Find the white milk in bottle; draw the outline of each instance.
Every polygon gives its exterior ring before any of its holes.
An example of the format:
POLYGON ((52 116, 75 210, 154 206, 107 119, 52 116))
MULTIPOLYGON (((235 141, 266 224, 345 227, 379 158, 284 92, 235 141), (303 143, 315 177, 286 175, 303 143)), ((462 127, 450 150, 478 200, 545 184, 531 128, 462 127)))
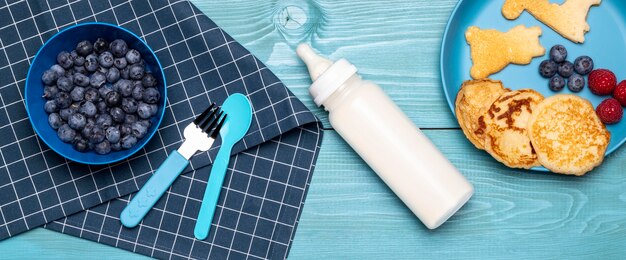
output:
POLYGON ((302 44, 297 49, 297 54, 306 64, 313 82, 309 90, 315 103, 329 112, 329 120, 332 126, 429 229, 434 229, 441 225, 469 200, 473 193, 473 187, 430 141, 376 84, 361 79, 355 67, 344 59, 333 62, 317 55, 308 45, 302 44))

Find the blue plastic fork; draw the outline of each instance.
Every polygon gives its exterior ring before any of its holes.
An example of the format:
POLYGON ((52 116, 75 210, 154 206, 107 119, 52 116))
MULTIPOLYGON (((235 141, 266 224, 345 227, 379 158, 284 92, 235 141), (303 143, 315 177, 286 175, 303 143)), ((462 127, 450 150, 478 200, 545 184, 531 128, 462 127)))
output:
POLYGON ((184 130, 185 141, 178 150, 173 151, 153 175, 133 198, 121 213, 120 220, 125 227, 131 228, 137 226, 149 211, 169 188, 174 181, 187 166, 192 155, 199 151, 207 151, 213 144, 226 119, 226 115, 222 111, 218 113, 219 107, 213 109, 216 104, 213 104, 208 108, 190 124, 184 130))

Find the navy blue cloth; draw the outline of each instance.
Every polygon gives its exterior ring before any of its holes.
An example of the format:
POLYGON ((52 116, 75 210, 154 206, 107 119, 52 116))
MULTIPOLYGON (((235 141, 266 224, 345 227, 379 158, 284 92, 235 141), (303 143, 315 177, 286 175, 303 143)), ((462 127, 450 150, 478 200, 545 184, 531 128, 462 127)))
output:
POLYGON ((46 228, 159 258, 234 258, 286 258, 298 222, 321 142, 322 129, 314 115, 258 60, 188 1, 32 1, 0 2, 0 240, 46 224, 46 228), (168 102, 165 117, 157 133, 144 149, 129 159, 112 165, 90 166, 68 161, 49 149, 34 133, 26 114, 23 97, 26 72, 35 54, 45 41, 60 30, 75 24, 96 21, 118 24, 142 37, 155 51, 164 68, 168 84, 168 102), (204 242, 194 239, 193 230, 211 165, 219 146, 193 157, 189 166, 137 228, 124 229, 119 222, 119 214, 128 201, 166 157, 183 142, 182 129, 212 102, 220 104, 232 93, 243 93, 251 100, 254 116, 250 131, 234 149, 209 236, 204 242))

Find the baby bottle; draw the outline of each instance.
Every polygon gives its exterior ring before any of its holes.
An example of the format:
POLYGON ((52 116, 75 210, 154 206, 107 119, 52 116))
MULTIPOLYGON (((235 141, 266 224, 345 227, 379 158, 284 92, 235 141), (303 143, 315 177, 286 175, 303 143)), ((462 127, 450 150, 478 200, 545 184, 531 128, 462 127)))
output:
POLYGON ((324 107, 329 113, 330 124, 337 132, 363 159, 421 221, 429 229, 436 229, 449 218, 470 199, 473 193, 473 187, 430 141, 383 91, 380 87, 372 82, 360 79, 355 66, 344 59, 333 62, 316 54, 308 45, 302 44, 297 49, 297 54, 306 64, 313 82, 309 90, 316 105, 324 107))

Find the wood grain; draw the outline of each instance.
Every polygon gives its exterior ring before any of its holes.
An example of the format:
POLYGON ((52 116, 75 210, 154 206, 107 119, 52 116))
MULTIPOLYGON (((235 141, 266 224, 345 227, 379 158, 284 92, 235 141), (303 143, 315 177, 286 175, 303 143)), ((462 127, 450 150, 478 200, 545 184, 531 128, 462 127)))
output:
POLYGON ((501 165, 484 152, 477 151, 458 130, 444 131, 426 131, 427 135, 475 186, 475 196, 460 211, 441 227, 433 231, 427 230, 347 145, 333 132, 326 131, 321 154, 290 256, 294 259, 358 259, 365 258, 416 259, 451 258, 474 259, 541 259, 545 258, 560 259, 580 258, 585 259, 602 259, 621 258, 626 251, 624 237, 626 230, 626 176, 623 171, 626 152, 621 150, 607 159, 603 166, 581 178, 509 169, 501 165))
POLYGON ((458 126, 444 100, 439 73, 439 55, 441 39, 448 18, 457 0, 432 1, 426 0, 359 1, 335 0, 318 1, 294 0, 254 1, 254 9, 251 1, 193 1, 199 8, 266 64, 309 108, 313 109, 328 127, 327 114, 313 104, 308 93, 310 79, 305 67, 293 51, 299 42, 309 43, 322 54, 333 59, 346 58, 356 66, 363 78, 378 83, 411 119, 421 128, 452 128, 458 126), (307 30, 285 29, 285 18, 279 14, 286 6, 295 6, 308 11, 305 16, 294 11, 296 20, 302 21, 307 30))
MULTIPOLYGON (((427 230, 334 131, 326 131, 318 163, 290 255, 290 259, 378 259, 453 258, 474 259, 553 258, 610 259, 621 258, 626 251, 623 235, 626 231, 626 176, 623 171, 626 158, 626 150, 622 149, 610 156, 601 167, 583 177, 576 177, 507 169, 485 153, 477 151, 459 130, 431 130, 424 132, 474 185, 476 193, 469 203, 441 227, 433 231, 427 230)), ((126 259, 133 255, 124 251, 45 230, 38 229, 10 239, 0 242, 0 251, 29 258, 37 257, 42 252, 67 254, 68 259, 80 259, 83 253, 117 256, 126 259)))

